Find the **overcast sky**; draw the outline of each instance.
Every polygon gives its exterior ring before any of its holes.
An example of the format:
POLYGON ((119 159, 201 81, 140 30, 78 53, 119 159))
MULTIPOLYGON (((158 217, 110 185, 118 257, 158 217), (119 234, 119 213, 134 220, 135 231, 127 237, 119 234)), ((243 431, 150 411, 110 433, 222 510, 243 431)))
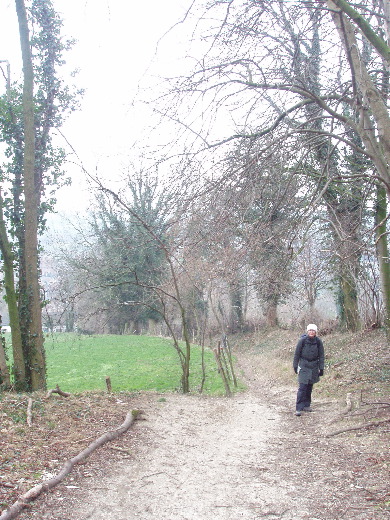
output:
MULTIPOLYGON (((158 84, 156 76, 180 69, 186 45, 186 28, 182 23, 166 35, 167 31, 180 20, 193 1, 189 0, 151 0, 147 2, 115 0, 53 0, 55 8, 62 16, 64 22, 63 35, 77 40, 75 47, 66 57, 68 70, 80 69, 76 82, 85 92, 81 111, 72 115, 64 127, 63 132, 78 154, 85 168, 89 170, 111 168, 115 170, 126 165, 129 149, 142 135, 142 131, 148 127, 150 114, 138 106, 137 99, 144 96, 146 89, 158 84)), ((14 1, 7 0, 1 9, 0 26, 0 59, 10 60, 12 79, 21 78, 19 36, 14 1)), ((77 206, 87 198, 78 188, 84 189, 80 170, 69 165, 68 169, 73 178, 73 188, 63 190, 60 195, 59 210, 71 199, 77 206)), ((1 91, 6 87, 2 84, 1 91)))

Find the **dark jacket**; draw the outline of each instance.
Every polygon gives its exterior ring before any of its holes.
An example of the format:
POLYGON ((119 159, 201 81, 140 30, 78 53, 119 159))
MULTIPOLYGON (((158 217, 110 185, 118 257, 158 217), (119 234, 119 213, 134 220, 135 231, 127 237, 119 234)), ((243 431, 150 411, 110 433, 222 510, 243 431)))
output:
POLYGON ((321 339, 316 336, 312 339, 307 336, 303 336, 298 342, 295 352, 293 363, 293 367, 298 370, 298 382, 300 383, 309 384, 319 382, 319 370, 324 370, 324 347, 321 339))

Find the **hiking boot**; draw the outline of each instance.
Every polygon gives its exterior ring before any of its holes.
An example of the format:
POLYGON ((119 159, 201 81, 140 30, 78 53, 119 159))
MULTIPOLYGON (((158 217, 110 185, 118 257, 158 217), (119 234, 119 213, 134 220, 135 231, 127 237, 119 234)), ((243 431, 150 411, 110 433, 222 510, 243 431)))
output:
POLYGON ((296 417, 297 416, 301 416, 302 412, 298 410, 295 412, 296 417))
POLYGON ((307 412, 311 412, 313 411, 311 407, 310 406, 308 407, 304 407, 303 411, 307 412))

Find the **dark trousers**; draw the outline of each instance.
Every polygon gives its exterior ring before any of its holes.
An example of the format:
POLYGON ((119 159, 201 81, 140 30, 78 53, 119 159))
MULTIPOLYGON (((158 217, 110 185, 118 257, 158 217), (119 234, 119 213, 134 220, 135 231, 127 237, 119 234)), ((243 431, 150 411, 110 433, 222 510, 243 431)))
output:
POLYGON ((304 407, 309 407, 311 403, 311 397, 313 386, 313 384, 306 384, 300 383, 299 386, 297 394, 296 406, 296 410, 298 411, 302 411, 304 407))

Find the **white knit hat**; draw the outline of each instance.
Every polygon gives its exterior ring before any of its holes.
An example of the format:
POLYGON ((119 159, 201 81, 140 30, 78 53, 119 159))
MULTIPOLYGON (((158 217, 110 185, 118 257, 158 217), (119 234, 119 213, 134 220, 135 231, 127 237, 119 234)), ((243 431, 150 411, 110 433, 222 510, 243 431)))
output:
POLYGON ((317 331, 318 330, 316 325, 314 324, 309 324, 307 327, 307 331, 312 330, 314 330, 316 333, 317 331))

